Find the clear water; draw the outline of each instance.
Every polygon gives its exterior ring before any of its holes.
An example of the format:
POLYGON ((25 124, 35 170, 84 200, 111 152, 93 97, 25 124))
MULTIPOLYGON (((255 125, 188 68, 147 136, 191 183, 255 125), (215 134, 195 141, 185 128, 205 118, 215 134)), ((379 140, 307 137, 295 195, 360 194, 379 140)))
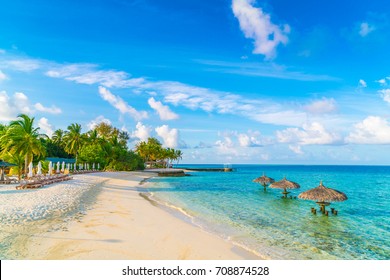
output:
MULTIPOLYGON (((167 178, 154 178, 149 190, 157 201, 176 207, 189 215, 194 223, 209 231, 216 233, 266 258, 279 259, 390 259, 390 166, 294 166, 272 165, 267 166, 251 165, 233 165, 235 172, 193 172, 190 177, 167 178), (347 201, 330 204, 339 211, 337 216, 332 215, 326 216, 321 214, 313 215, 310 210, 312 206, 318 208, 314 201, 295 199, 281 199, 281 189, 270 189, 265 192, 261 185, 251 181, 264 173, 278 181, 285 176, 301 185, 301 189, 291 190, 293 196, 319 185, 320 179, 328 187, 344 192, 348 197, 347 201)), ((180 167, 224 167, 216 165, 201 166, 191 165, 183 165, 180 167)))

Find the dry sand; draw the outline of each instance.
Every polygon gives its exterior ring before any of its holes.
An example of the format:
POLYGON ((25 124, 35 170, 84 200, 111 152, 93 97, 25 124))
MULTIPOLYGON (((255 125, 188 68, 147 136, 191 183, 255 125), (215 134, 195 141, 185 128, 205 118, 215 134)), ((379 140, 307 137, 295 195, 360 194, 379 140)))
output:
POLYGON ((140 195, 140 181, 153 175, 142 172, 115 172, 94 174, 101 177, 101 184, 97 186, 102 189, 91 209, 87 211, 85 216, 80 221, 72 221, 67 227, 67 231, 61 231, 49 232, 31 237, 27 250, 26 259, 72 259, 95 260, 107 259, 112 260, 139 260, 144 259, 149 260, 154 259, 165 260, 188 259, 203 259, 207 260, 216 259, 255 259, 259 257, 243 250, 226 241, 176 217, 146 199, 140 195))

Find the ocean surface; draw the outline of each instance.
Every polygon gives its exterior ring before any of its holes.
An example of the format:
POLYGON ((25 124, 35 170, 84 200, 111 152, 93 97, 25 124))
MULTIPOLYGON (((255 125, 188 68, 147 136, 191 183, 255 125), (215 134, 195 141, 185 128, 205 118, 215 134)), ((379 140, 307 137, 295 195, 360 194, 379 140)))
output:
MULTIPOLYGON (((390 166, 310 166, 288 165, 233 165, 234 172, 190 172, 191 176, 166 178, 158 177, 150 180, 149 189, 152 199, 180 212, 188 220, 207 231, 214 233, 265 258, 274 259, 341 259, 352 260, 359 259, 390 260, 390 166), (348 196, 348 200, 331 204, 328 208, 334 207, 339 214, 326 216, 321 213, 311 214, 311 207, 319 208, 315 201, 293 199, 302 192, 318 186, 321 180, 325 186, 344 192, 348 196), (281 199, 281 189, 265 189, 260 185, 251 181, 264 173, 278 181, 284 177, 300 184, 301 188, 291 191, 292 199, 281 199)), ((181 168, 222 168, 224 165, 180 165, 181 168)))

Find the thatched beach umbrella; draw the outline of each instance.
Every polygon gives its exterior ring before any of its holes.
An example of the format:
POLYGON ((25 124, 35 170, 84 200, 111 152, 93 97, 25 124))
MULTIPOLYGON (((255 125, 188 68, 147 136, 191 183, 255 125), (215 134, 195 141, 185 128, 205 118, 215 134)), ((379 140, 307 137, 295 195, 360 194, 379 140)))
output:
POLYGON ((266 186, 275 182, 275 180, 274 179, 269 177, 264 174, 262 176, 257 178, 253 180, 253 182, 260 183, 264 188, 264 190, 266 190, 266 186))
POLYGON ((287 180, 286 177, 285 178, 277 182, 273 183, 268 187, 273 188, 277 188, 285 190, 282 193, 284 198, 287 198, 287 196, 290 192, 287 191, 287 189, 295 189, 300 188, 300 185, 297 183, 287 180))
POLYGON ((321 209, 322 212, 325 213, 325 206, 331 205, 330 204, 330 202, 337 202, 344 201, 348 199, 346 195, 342 192, 338 191, 334 189, 328 188, 322 184, 322 180, 319 186, 302 193, 298 196, 299 198, 307 200, 312 200, 317 201, 316 203, 320 205, 321 209))

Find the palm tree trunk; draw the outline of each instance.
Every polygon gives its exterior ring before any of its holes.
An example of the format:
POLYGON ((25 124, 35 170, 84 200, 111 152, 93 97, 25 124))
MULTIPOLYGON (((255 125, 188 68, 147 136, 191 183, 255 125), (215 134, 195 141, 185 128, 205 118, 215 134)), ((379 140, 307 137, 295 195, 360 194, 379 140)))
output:
POLYGON ((25 158, 25 162, 24 173, 27 178, 27 174, 28 162, 28 155, 26 154, 25 158))

